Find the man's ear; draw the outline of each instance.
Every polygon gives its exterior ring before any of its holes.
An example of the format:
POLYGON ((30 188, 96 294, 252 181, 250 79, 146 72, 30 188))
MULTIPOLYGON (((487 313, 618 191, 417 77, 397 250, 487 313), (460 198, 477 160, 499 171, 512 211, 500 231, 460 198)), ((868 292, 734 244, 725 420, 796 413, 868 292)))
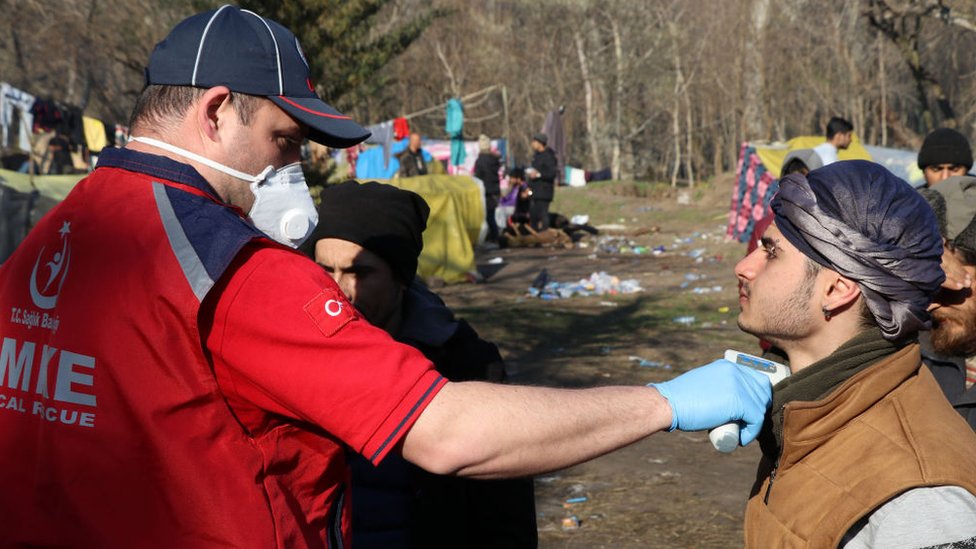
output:
POLYGON ((209 89, 203 94, 195 105, 194 114, 194 119, 202 138, 212 142, 220 142, 220 137, 219 131, 226 116, 235 116, 231 101, 231 91, 226 86, 218 86, 209 89))
POLYGON ((825 271, 829 278, 824 289, 823 300, 823 306, 826 310, 839 312, 853 304, 861 294, 860 288, 854 281, 839 274, 833 271, 825 271))

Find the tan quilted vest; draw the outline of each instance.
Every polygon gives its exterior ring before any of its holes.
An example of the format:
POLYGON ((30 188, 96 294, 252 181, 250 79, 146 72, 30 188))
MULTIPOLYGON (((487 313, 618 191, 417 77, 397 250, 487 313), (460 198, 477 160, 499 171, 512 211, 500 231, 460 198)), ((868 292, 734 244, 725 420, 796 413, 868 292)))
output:
POLYGON ((792 402, 786 405, 784 420, 784 447, 771 484, 770 475, 771 465, 764 457, 746 510, 745 539, 748 548, 836 547, 846 532, 862 517, 899 494, 913 487, 955 485, 976 493, 976 436, 966 422, 951 408, 928 369, 921 366, 919 345, 910 345, 853 376, 824 399, 813 402, 792 402))

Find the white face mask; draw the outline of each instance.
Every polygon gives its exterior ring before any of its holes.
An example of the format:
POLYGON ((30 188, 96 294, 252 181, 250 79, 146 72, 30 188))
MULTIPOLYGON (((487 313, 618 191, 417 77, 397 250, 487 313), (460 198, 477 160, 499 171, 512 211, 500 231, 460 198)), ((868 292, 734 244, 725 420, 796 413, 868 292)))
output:
POLYGON ((277 170, 270 165, 258 175, 250 175, 226 166, 192 152, 158 140, 146 137, 131 137, 130 140, 150 145, 198 162, 233 177, 250 182, 250 189, 256 198, 248 215, 257 228, 279 243, 295 248, 301 245, 310 235, 318 220, 318 215, 308 189, 300 163, 289 164, 277 170))

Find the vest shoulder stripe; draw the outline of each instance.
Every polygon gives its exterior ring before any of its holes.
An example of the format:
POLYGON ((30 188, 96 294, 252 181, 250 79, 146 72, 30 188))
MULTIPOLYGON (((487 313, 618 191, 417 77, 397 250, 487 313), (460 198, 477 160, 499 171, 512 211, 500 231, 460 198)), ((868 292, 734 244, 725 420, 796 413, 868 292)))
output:
POLYGON ((152 185, 154 196, 164 229, 174 253, 193 292, 201 302, 213 285, 214 281, 210 276, 186 235, 167 194, 165 185, 154 181, 152 185))

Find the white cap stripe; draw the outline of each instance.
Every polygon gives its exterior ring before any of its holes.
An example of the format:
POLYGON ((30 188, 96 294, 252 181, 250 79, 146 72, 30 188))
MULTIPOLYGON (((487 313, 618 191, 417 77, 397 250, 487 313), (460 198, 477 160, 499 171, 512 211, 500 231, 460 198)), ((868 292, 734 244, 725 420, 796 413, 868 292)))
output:
POLYGON ((201 36, 197 54, 195 61, 193 73, 191 79, 191 85, 196 87, 196 78, 199 64, 205 39, 211 25, 214 20, 223 9, 231 7, 230 5, 224 5, 219 8, 212 16, 208 22, 201 36))
POLYGON ((283 80, 281 66, 280 52, 276 38, 272 30, 264 18, 250 10, 242 9, 241 12, 248 13, 258 18, 264 25, 267 29, 271 37, 275 47, 276 60, 279 85, 279 95, 284 95, 283 88, 283 80))

